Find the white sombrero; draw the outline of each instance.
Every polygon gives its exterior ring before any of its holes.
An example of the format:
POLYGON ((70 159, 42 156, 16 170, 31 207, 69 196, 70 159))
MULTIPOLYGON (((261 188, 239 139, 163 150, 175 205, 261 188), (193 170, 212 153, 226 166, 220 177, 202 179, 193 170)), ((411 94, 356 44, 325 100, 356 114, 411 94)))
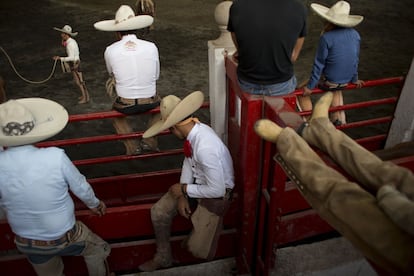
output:
POLYGON ((350 15, 350 4, 345 1, 339 1, 330 8, 326 7, 322 5, 314 3, 311 4, 311 8, 320 16, 326 20, 338 26, 345 27, 353 27, 357 25, 362 22, 364 16, 356 15, 350 15))
POLYGON ((200 91, 195 91, 187 96, 182 100, 174 95, 169 95, 163 98, 160 103, 160 120, 158 121, 143 133, 143 138, 148 138, 156 135, 160 132, 169 128, 175 125, 183 120, 192 114, 200 108, 204 101, 204 94, 200 91))
POLYGON ((36 143, 51 137, 60 132, 67 124, 69 116, 67 111, 62 105, 50 100, 42 98, 22 98, 24 99, 10 100, 0 105, 0 146, 17 146, 36 143))
POLYGON ((151 26, 154 20, 152 16, 146 15, 140 15, 136 16, 134 12, 130 6, 126 5, 121 5, 117 11, 115 15, 115 19, 111 20, 107 20, 96 22, 94 26, 97 30, 106 31, 121 31, 136 30, 151 26))
POLYGON ((65 33, 71 36, 75 36, 79 33, 77 32, 73 32, 72 34, 72 27, 70 25, 66 25, 62 28, 60 28, 54 27, 53 29, 63 33, 65 33))

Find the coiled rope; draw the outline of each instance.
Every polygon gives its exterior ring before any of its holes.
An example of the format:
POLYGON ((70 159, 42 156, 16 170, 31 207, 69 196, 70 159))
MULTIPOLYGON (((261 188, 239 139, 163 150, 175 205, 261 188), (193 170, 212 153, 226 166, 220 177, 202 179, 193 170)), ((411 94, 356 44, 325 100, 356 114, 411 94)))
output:
POLYGON ((10 65, 18 77, 19 77, 24 81, 33 84, 41 84, 46 82, 50 80, 53 75, 55 71, 57 62, 59 60, 55 60, 53 65, 52 70, 50 74, 45 80, 39 81, 32 81, 25 78, 20 74, 19 74, 14 65, 10 57, 4 49, 0 45, 0 50, 4 53, 10 65))

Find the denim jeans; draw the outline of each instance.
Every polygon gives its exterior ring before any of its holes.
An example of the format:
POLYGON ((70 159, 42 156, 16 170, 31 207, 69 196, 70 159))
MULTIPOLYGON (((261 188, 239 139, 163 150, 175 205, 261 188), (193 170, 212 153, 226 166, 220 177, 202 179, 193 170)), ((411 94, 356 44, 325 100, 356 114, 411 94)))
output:
POLYGON ((248 93, 256 95, 273 96, 279 96, 286 95, 293 92, 296 88, 297 84, 297 81, 295 76, 292 77, 292 78, 285 82, 273 84, 263 85, 265 84, 256 84, 245 81, 238 78, 239 84, 242 90, 248 93))
POLYGON ((54 246, 37 246, 29 244, 21 244, 16 241, 16 245, 19 250, 26 255, 31 264, 38 275, 51 275, 58 276, 63 275, 64 265, 61 256, 83 256, 88 269, 89 275, 98 276, 104 276, 107 272, 105 261, 111 250, 110 245, 91 231, 86 225, 79 221, 77 221, 77 229, 76 233, 71 240, 54 246))

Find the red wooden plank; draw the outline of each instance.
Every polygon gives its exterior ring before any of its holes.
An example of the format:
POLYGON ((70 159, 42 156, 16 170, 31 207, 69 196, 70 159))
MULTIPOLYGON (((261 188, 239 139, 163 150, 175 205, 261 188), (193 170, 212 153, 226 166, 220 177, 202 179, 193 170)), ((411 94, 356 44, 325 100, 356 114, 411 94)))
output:
MULTIPOLYGON (((154 240, 142 240, 138 241, 111 244, 112 249, 110 257, 108 259, 110 269, 118 274, 137 272, 138 266, 145 261, 153 257, 155 250, 154 240)), ((6 257, 0 256, 1 275, 16 275, 35 276, 33 269, 25 257, 19 254, 15 254, 6 257)), ((234 256, 237 249, 237 234, 235 230, 226 230, 221 233, 218 248, 216 254, 215 259, 225 258, 234 256)), ((204 262, 204 260, 195 258, 188 252, 181 249, 181 244, 185 236, 172 237, 172 248, 174 260, 176 260, 178 265, 186 265, 204 262)), ((82 257, 63 257, 65 268, 64 275, 71 276, 87 276, 86 267, 82 257)))
POLYGON ((285 216, 282 217, 280 223, 275 230, 278 233, 274 242, 277 246, 279 246, 304 239, 310 237, 333 231, 334 229, 321 218, 319 216, 314 210, 310 209, 305 211, 285 216))
MULTIPOLYGON (((137 240, 154 235, 150 214, 150 209, 153 204, 143 204, 108 208, 105 216, 99 217, 93 214, 88 210, 82 210, 76 211, 76 217, 83 222, 93 231, 104 239, 109 241, 114 240, 137 240)), ((14 240, 14 236, 6 220, 0 221, 0 251, 11 250, 15 249, 14 240)), ((224 219, 224 229, 236 228, 239 223, 238 219, 239 207, 239 199, 236 194, 234 201, 224 219)), ((173 235, 179 233, 191 230, 192 226, 190 221, 178 215, 173 221, 171 230, 173 235)))

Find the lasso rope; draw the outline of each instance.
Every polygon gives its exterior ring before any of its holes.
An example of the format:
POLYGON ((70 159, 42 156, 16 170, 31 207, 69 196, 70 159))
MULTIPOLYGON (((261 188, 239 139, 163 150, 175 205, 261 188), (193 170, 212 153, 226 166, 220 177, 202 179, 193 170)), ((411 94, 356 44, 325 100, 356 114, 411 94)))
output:
POLYGON ((25 81, 32 84, 39 84, 44 83, 50 80, 53 75, 55 71, 56 65, 58 60, 55 60, 53 66, 52 70, 50 74, 45 80, 39 81, 32 81, 25 78, 20 74, 19 74, 14 65, 11 59, 5 50, 0 46, 0 49, 5 55, 8 60, 10 65, 16 74, 18 76, 24 81, 25 81))
POLYGON ((106 90, 106 91, 108 95, 111 99, 115 99, 117 95, 115 91, 115 86, 116 82, 114 77, 112 74, 107 80, 105 84, 106 90))

